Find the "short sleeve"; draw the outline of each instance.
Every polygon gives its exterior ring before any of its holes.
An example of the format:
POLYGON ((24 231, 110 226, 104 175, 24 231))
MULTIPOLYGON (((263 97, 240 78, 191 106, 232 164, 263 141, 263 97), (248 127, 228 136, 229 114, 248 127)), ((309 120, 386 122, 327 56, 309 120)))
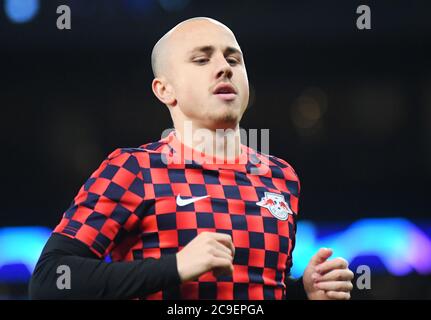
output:
POLYGON ((109 254, 115 245, 121 242, 125 236, 139 226, 144 200, 144 190, 142 173, 137 159, 131 152, 123 152, 122 149, 117 149, 106 158, 80 189, 69 208, 65 211, 61 220, 53 232, 61 234, 79 240, 89 247, 95 254, 101 258, 109 254))

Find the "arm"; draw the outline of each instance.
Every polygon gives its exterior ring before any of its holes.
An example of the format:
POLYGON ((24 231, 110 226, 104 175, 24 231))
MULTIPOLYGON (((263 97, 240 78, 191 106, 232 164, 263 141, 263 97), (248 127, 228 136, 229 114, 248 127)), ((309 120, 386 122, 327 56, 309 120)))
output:
POLYGON ((145 259, 140 261, 107 263, 102 260, 129 237, 140 231, 141 218, 145 215, 147 205, 144 190, 144 183, 140 165, 136 156, 129 152, 118 149, 108 156, 80 189, 71 205, 64 215, 45 247, 34 272, 30 286, 30 298, 73 298, 134 298, 179 282, 177 273, 175 256, 163 256, 159 259, 145 259), (71 274, 71 289, 58 290, 56 283, 58 275, 57 267, 61 265, 69 266, 71 274), (166 271, 166 279, 161 278, 166 271))
POLYGON ((181 281, 178 274, 176 258, 174 254, 163 256, 159 259, 148 258, 140 261, 122 262, 115 262, 109 263, 100 259, 85 245, 79 241, 59 234, 53 234, 49 239, 41 255, 31 279, 29 289, 30 299, 131 299, 144 296, 172 286, 178 285, 181 281), (70 268, 70 289, 59 289, 56 284, 60 276, 57 272, 57 267, 64 264, 70 268))
POLYGON ((209 270, 213 270, 217 273, 231 273, 234 250, 231 237, 224 234, 204 232, 200 234, 175 255, 162 255, 159 259, 149 258, 137 261, 107 263, 102 259, 109 254, 119 245, 126 246, 127 238, 135 238, 140 232, 141 217, 145 216, 148 205, 145 198, 143 177, 138 160, 134 155, 115 150, 91 176, 82 187, 46 245, 36 267, 30 283, 30 297, 36 299, 128 299, 140 297, 196 278, 209 270), (57 289, 57 281, 61 275, 57 275, 57 268, 62 265, 69 266, 71 275, 71 289, 57 289))

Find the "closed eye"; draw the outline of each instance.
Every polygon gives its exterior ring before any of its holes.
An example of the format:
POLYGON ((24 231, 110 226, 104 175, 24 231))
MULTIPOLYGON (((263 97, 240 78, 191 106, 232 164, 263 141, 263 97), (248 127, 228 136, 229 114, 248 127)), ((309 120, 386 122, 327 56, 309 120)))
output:
POLYGON ((193 62, 198 64, 201 65, 202 65, 208 62, 210 60, 207 58, 201 58, 193 60, 193 62))
POLYGON ((228 58, 227 60, 229 64, 231 64, 235 65, 239 63, 239 61, 237 59, 233 58, 228 58))

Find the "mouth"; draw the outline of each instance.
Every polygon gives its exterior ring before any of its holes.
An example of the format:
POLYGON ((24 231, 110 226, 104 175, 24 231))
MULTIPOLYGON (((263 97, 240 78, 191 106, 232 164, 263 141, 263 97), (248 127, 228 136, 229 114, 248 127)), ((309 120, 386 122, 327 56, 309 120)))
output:
POLYGON ((231 84, 227 83, 221 83, 217 85, 214 90, 213 93, 215 95, 219 98, 225 101, 230 101, 235 99, 237 95, 237 93, 235 89, 231 84))

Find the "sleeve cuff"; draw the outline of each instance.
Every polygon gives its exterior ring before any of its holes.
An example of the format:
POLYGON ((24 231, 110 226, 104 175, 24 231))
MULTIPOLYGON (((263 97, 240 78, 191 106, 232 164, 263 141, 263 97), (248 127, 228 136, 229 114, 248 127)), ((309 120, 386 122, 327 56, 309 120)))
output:
POLYGON ((286 280, 286 299, 289 300, 308 300, 307 294, 306 294, 303 282, 303 277, 299 277, 301 278, 295 279, 290 278, 287 282, 286 280))
POLYGON ((178 270, 177 263, 177 259, 175 254, 169 254, 167 255, 162 255, 159 260, 159 266, 164 269, 163 273, 165 277, 166 285, 166 287, 170 287, 169 286, 181 284, 181 279, 178 270))

